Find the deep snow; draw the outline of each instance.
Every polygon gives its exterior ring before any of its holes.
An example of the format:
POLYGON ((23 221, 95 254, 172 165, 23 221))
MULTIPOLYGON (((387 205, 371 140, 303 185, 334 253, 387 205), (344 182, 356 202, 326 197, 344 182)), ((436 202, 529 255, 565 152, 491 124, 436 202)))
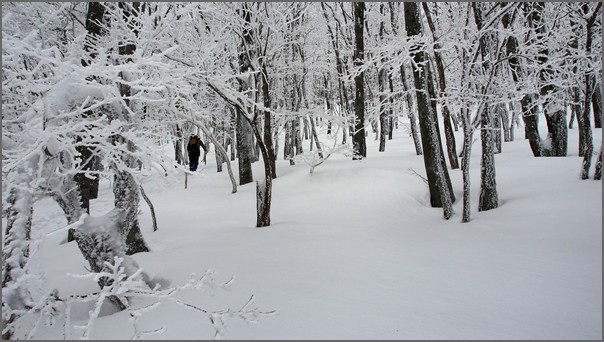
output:
MULTIPOLYGON (((152 252, 133 256, 149 276, 166 280, 172 285, 184 284, 192 273, 200 275, 210 268, 218 281, 224 282, 236 276, 230 291, 216 289, 188 290, 179 295, 184 301, 211 310, 241 307, 253 293, 257 297, 254 305, 265 311, 277 310, 278 315, 261 317, 257 325, 230 318, 223 339, 602 339, 602 182, 579 179, 581 160, 577 155, 578 129, 569 129, 569 156, 564 158, 534 158, 520 128, 516 128, 516 141, 503 143, 503 153, 495 156, 500 208, 478 213, 480 144, 478 139, 472 148, 472 221, 461 224, 462 200, 461 170, 449 170, 455 194, 454 215, 449 221, 442 219, 442 209, 429 207, 427 186, 417 174, 425 175, 422 157, 414 154, 413 141, 402 123, 383 153, 376 152, 378 144, 370 130, 367 140, 368 158, 356 162, 343 155, 334 155, 310 175, 309 166, 300 161, 294 166, 278 158, 270 227, 255 228, 255 184, 242 185, 234 195, 226 171, 217 174, 213 149, 204 168, 188 179, 188 188, 184 190, 184 174, 163 180, 157 178, 145 179, 145 190, 156 208, 159 230, 153 233, 149 208, 141 201, 141 227, 152 252)), ((46 237, 33 261, 62 296, 99 291, 91 279, 77 279, 67 274, 86 274, 87 264, 75 243, 59 244, 65 235, 61 232, 46 237)), ((154 339, 212 339, 214 332, 206 316, 171 303, 165 303, 141 317, 141 325, 148 330, 165 326, 167 331, 154 339)), ((126 312, 99 317, 92 330, 92 339, 130 339, 134 333, 126 312)), ((66 225, 57 206, 49 199, 37 203, 34 219, 34 232, 38 237, 66 225)), ((110 210, 113 200, 109 180, 103 180, 99 199, 92 202, 93 217, 110 210)), ((40 329, 37 339, 62 339, 62 326, 40 329)), ((72 321, 81 324, 90 306, 74 306, 72 321)), ((262 161, 254 163, 254 178, 261 179, 262 161)), ((601 129, 594 129, 595 151, 601 144, 601 129)), ((461 149, 461 131, 455 132, 461 149)), ((326 145, 333 143, 322 133, 326 145)))

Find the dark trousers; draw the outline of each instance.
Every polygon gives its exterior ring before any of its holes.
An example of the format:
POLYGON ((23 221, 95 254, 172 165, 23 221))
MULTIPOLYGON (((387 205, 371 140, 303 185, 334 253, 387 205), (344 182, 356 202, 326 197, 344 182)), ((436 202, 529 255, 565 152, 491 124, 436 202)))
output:
POLYGON ((189 161, 190 171, 196 171, 199 163, 199 159, 200 155, 199 153, 191 153, 189 156, 189 161))

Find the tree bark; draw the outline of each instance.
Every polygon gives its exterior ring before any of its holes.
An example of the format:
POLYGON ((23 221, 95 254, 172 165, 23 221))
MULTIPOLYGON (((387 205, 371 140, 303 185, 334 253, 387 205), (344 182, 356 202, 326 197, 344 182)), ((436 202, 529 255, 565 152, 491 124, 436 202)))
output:
MULTIPOLYGON (((353 137, 353 159, 356 160, 361 159, 366 157, 366 149, 365 130, 364 126, 365 122, 364 115, 365 107, 364 103, 365 99, 364 90, 364 72, 360 72, 354 79, 355 85, 355 131, 353 137)), ((354 14, 354 25, 355 39, 354 62, 355 66, 362 66, 364 59, 364 30, 365 2, 353 2, 354 14)))
MULTIPOLYGON (((481 132, 481 144, 482 148, 481 159, 481 180, 478 211, 487 211, 498 207, 498 194, 496 186, 495 160, 494 155, 493 132, 493 122, 494 118, 489 109, 490 103, 485 103, 482 110, 480 118, 481 132)), ((482 35, 479 40, 479 47, 482 58, 482 70, 485 71, 495 67, 488 61, 491 59, 489 53, 492 49, 489 35, 482 35)), ((477 27, 480 32, 484 22, 482 7, 482 3, 473 2, 472 4, 474 11, 474 16, 477 27)))
MULTIPOLYGON (((427 59, 425 48, 420 45, 411 46, 411 52, 414 64, 413 74, 416 91, 423 151, 424 151, 424 160, 430 193, 430 200, 432 207, 443 207, 443 214, 445 219, 449 219, 453 213, 452 208, 452 204, 454 197, 443 154, 437 122, 436 113, 427 95, 429 91, 430 82, 427 81, 430 75, 427 66, 427 59)), ((421 34, 421 22, 419 16, 419 9, 416 3, 404 2, 405 24, 408 38, 421 34)))
POLYGON ((416 151, 416 155, 423 155, 422 145, 417 127, 416 117, 414 105, 413 100, 411 93, 410 94, 411 89, 408 85, 405 72, 403 64, 400 67, 400 73, 403 86, 403 89, 406 93, 406 99, 408 110, 408 115, 410 122, 411 134, 413 139, 414 145, 416 151))
MULTIPOLYGON (((520 101, 522 113, 522 117, 525 124, 525 137, 529 140, 529 144, 535 157, 539 157, 543 155, 543 148, 540 137, 538 127, 538 117, 537 104, 534 102, 533 95, 529 94, 524 94, 520 101)), ((513 79, 516 84, 518 84, 524 79, 524 73, 522 65, 517 57, 519 44, 517 38, 513 36, 508 36, 506 42, 506 51, 513 79)), ((510 27, 512 23, 512 18, 511 14, 507 13, 502 18, 503 27, 506 29, 510 27)), ((501 7, 506 6, 505 2, 500 4, 501 7)))
POLYGON ((592 102, 594 118, 594 128, 602 128, 602 101, 601 80, 596 79, 595 86, 592 97, 592 102))
POLYGON ((272 136, 273 132, 272 127, 272 116, 270 111, 268 108, 271 108, 271 101, 269 89, 269 84, 268 71, 266 66, 263 62, 262 67, 262 84, 263 104, 265 108, 267 108, 264 112, 264 128, 263 130, 264 140, 271 165, 272 177, 273 179, 277 178, 276 169, 276 165, 275 150, 273 146, 272 136))
MULTIPOLYGON (((237 151, 240 185, 244 185, 253 181, 252 167, 251 166, 255 158, 254 153, 254 149, 253 134, 245 116, 249 109, 244 111, 238 107, 236 109, 236 129, 237 151)), ((244 20, 244 24, 239 56, 239 61, 240 73, 246 73, 252 71, 251 59, 254 58, 255 53, 253 36, 253 32, 251 26, 251 13, 247 3, 242 3, 241 15, 244 20)), ((239 79, 240 92, 244 93, 251 89, 254 83, 253 76, 250 75, 245 78, 241 77, 239 79)))
POLYGON ((459 169, 459 162, 457 156, 455 139, 451 122, 451 117, 448 106, 446 102, 446 81, 444 64, 440 52, 441 46, 435 34, 435 26, 432 20, 427 3, 426 2, 422 2, 423 9, 434 40, 434 57, 438 76, 440 91, 440 96, 442 104, 442 112, 446 145, 450 164, 452 169, 459 169))
MULTIPOLYGON (((379 137, 379 152, 384 152, 385 150, 386 142, 389 130, 389 123, 388 116, 386 112, 386 85, 388 81, 387 71, 385 67, 380 67, 378 74, 379 99, 380 103, 380 109, 379 120, 380 124, 379 137)), ((380 23, 379 32, 379 38, 381 42, 384 38, 385 27, 383 18, 380 23)), ((384 14, 384 5, 382 2, 380 5, 380 13, 382 18, 384 14)), ((386 59, 382 58, 380 63, 385 64, 386 63, 386 59)))
MULTIPOLYGON (((553 71, 548 63, 549 57, 549 49, 541 43, 538 50, 538 61, 541 68, 539 72, 540 84, 540 95, 543 100, 543 108, 548 128, 548 137, 550 140, 550 147, 545 155, 549 156, 566 156, 567 152, 568 129, 566 119, 566 111, 558 95, 559 91, 558 87, 548 80, 552 77, 553 71)), ((538 42, 544 41, 548 33, 546 30, 546 24, 542 16, 544 9, 544 3, 538 2, 534 2, 529 16, 529 25, 534 29, 538 42)))
MULTIPOLYGON (((89 178, 85 173, 99 170, 100 164, 94 152, 94 146, 88 145, 78 145, 76 148, 80 155, 81 165, 82 172, 77 173, 74 177, 79 189, 79 193, 81 197, 81 206, 89 215, 90 211, 90 200, 98 197, 99 180, 98 176, 94 175, 89 178)), ((105 8, 103 4, 99 2, 89 2, 86 16, 85 27, 87 33, 84 48, 87 54, 85 58, 81 60, 81 64, 85 67, 89 65, 91 60, 95 58, 97 54, 94 41, 103 35, 103 29, 100 23, 103 23, 105 15, 105 8)), ((86 117, 91 117, 97 114, 87 110, 83 115, 86 117)), ((83 139, 77 135, 76 140, 79 142, 83 139)), ((72 236, 68 236, 68 241, 71 241, 72 236)))
MULTIPOLYGON (((584 157, 581 175, 582 179, 589 179, 589 173, 593 151, 593 140, 589 116, 590 110, 591 94, 594 88, 593 84, 594 76, 587 71, 584 72, 584 94, 583 111, 577 115, 580 140, 579 151, 579 155, 584 157)), ((599 1, 591 17, 587 18, 586 27, 586 32, 585 55, 590 57, 592 49, 593 32, 595 20, 600 17, 599 13, 602 5, 599 1)), ((590 7, 584 4, 583 8, 587 14, 590 7)))

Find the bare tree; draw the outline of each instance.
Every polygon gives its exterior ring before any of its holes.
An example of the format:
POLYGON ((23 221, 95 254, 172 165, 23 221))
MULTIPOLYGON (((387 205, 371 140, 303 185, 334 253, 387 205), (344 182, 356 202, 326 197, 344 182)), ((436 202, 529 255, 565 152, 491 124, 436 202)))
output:
MULTIPOLYGON (((414 65, 413 72, 416 91, 423 151, 424 163, 426 171, 430 193, 430 200, 432 207, 442 207, 444 219, 448 219, 453 215, 452 203, 455 199, 452 190, 451 184, 446 166, 437 122, 435 104, 428 98, 430 83, 430 71, 426 63, 428 59, 425 47, 420 43, 415 43, 410 50, 414 65)), ((405 26, 408 36, 412 39, 421 34, 421 23, 417 4, 405 2, 404 6, 405 20, 405 26)))
MULTIPOLYGON (((353 136, 353 148, 354 152, 353 159, 361 159, 366 157, 366 153, 365 128, 364 130, 365 121, 364 117, 365 107, 364 78, 364 72, 360 71, 354 78, 355 84, 355 128, 353 136)), ((363 34, 364 28, 365 2, 353 2, 354 14, 355 46, 354 55, 354 62, 357 67, 363 64, 364 56, 364 39, 363 34)))

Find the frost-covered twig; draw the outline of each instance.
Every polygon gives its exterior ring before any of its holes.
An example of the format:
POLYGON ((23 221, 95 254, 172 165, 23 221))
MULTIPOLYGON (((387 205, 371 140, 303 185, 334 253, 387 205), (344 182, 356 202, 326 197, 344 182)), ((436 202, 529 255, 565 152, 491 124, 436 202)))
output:
POLYGON ((214 270, 206 270, 204 274, 200 276, 192 274, 187 282, 183 284, 163 289, 158 284, 152 288, 143 280, 143 273, 141 268, 129 277, 125 272, 123 263, 125 259, 115 257, 115 263, 106 265, 112 271, 72 276, 80 278, 89 278, 95 281, 102 277, 108 278, 110 285, 105 286, 100 292, 84 296, 72 296, 66 300, 65 315, 66 315, 65 332, 65 339, 73 338, 70 333, 71 319, 71 305, 75 302, 95 302, 93 308, 89 313, 89 317, 86 323, 81 325, 75 325, 74 328, 81 331, 80 339, 89 339, 94 323, 98 317, 101 306, 106 299, 112 296, 118 298, 121 302, 126 303, 129 316, 129 321, 133 326, 134 332, 131 338, 137 340, 164 333, 167 329, 166 325, 150 330, 141 330, 139 324, 145 314, 161 306, 162 301, 167 300, 186 308, 202 313, 209 319, 215 331, 214 338, 218 339, 224 336, 226 328, 226 320, 231 317, 237 317, 251 323, 257 323, 260 317, 275 315, 276 311, 262 311, 257 308, 250 308, 255 300, 254 294, 239 310, 228 309, 224 310, 210 311, 179 299, 177 295, 184 290, 190 289, 201 290, 205 288, 227 290, 231 287, 235 279, 234 276, 225 282, 216 282, 214 270))

